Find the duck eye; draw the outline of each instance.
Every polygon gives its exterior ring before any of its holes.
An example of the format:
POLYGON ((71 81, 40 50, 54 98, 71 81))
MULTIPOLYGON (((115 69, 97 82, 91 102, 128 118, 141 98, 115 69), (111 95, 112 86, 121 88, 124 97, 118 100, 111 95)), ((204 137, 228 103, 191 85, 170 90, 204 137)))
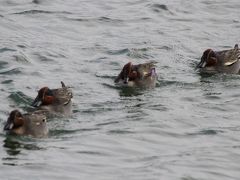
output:
POLYGON ((41 122, 46 122, 46 118, 45 118, 41 120, 43 121, 41 122))

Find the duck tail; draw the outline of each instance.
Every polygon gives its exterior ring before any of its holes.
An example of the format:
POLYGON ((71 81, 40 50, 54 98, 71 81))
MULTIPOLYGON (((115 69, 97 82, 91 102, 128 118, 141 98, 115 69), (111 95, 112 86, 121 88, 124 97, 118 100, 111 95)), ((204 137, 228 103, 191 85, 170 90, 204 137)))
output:
POLYGON ((238 44, 235 44, 234 49, 239 49, 238 44))
POLYGON ((61 81, 61 83, 62 87, 66 87, 63 81, 61 81))

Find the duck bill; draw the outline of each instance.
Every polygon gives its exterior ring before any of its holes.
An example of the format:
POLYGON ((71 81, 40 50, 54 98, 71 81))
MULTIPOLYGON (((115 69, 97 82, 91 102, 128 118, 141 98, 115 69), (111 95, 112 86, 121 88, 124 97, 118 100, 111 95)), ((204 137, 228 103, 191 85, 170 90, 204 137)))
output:
POLYGON ((31 106, 36 107, 40 107, 38 106, 42 105, 42 100, 37 96, 31 105, 31 106))
POLYGON ((205 60, 201 59, 200 63, 196 66, 196 69, 200 68, 204 68, 206 65, 206 64, 205 60))
POLYGON ((8 122, 10 121, 8 120, 4 127, 4 130, 11 130, 13 128, 14 124, 12 122, 8 122))
POLYGON ((123 80, 124 84, 127 84, 129 80, 129 77, 124 77, 124 82, 123 80))
POLYGON ((153 77, 157 75, 156 72, 155 68, 150 68, 152 69, 148 72, 144 72, 143 75, 144 78, 151 77, 153 77))
POLYGON ((119 83, 119 82, 122 79, 124 83, 124 84, 127 84, 129 80, 129 77, 128 76, 123 75, 123 73, 120 73, 119 76, 115 79, 115 81, 114 81, 115 83, 119 83), (122 78, 123 78, 123 79, 122 78))
POLYGON ((120 81, 121 77, 121 72, 116 79, 115 78, 114 82, 117 83, 120 81))
POLYGON ((153 76, 151 77, 156 76, 156 69, 154 68, 152 68, 150 72, 150 75, 153 76))
POLYGON ((126 79, 124 72, 123 71, 123 69, 114 81, 115 83, 119 83, 122 79, 123 80, 125 81, 125 77, 126 79))

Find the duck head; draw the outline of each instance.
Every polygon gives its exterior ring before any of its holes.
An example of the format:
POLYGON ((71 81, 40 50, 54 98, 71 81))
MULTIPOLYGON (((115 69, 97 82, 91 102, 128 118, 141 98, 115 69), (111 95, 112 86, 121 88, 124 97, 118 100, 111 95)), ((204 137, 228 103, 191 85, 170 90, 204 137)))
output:
POLYGON ((7 122, 4 127, 4 130, 8 130, 9 131, 17 128, 23 126, 24 122, 24 119, 22 114, 17 110, 13 110, 10 114, 8 118, 7 122))
POLYGON ((151 63, 146 63, 137 65, 138 77, 142 79, 150 77, 154 77, 157 76, 155 66, 156 68, 155 63, 156 62, 149 62, 151 63))
POLYGON ((115 80, 114 82, 117 83, 121 80, 126 84, 129 82, 127 81, 132 81, 138 78, 139 74, 137 70, 137 66, 136 65, 132 65, 132 63, 130 62, 126 64, 125 64, 122 70, 118 76, 115 80))
POLYGON ((42 137, 47 135, 48 131, 46 120, 47 122, 47 120, 45 115, 41 113, 37 113, 37 111, 31 114, 22 114, 17 110, 13 110, 10 114, 8 118, 7 122, 4 127, 4 130, 8 131, 8 133, 12 133, 18 135, 30 135, 36 137, 42 137))
POLYGON ((215 52, 211 49, 206 49, 208 50, 205 50, 201 58, 201 60, 199 64, 198 64, 196 68, 212 67, 216 65, 218 61, 217 60, 217 56, 215 52))
POLYGON ((34 101, 33 100, 32 106, 34 107, 38 107, 42 105, 49 105, 53 103, 55 98, 54 97, 52 90, 47 87, 45 87, 41 88, 38 92, 38 94, 34 101))

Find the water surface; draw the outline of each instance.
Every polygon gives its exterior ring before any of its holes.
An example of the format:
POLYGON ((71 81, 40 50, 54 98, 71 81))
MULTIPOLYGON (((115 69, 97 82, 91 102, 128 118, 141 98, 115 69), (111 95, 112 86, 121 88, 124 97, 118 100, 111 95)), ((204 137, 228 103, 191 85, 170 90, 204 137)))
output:
POLYGON ((105 180, 122 179, 137 180, 141 179, 190 180, 237 180, 240 175, 240 148, 239 97, 240 77, 236 75, 224 75, 202 76, 194 69, 205 49, 210 48, 219 50, 231 48, 235 43, 239 43, 240 33, 239 0, 197 0, 193 1, 174 0, 170 1, 162 0, 73 0, 69 1, 59 0, 0 0, 0 81, 1 85, 0 126, 0 175, 1 179, 68 179, 94 179, 105 180), (56 118, 49 121, 50 134, 48 138, 38 139, 23 137, 7 136, 2 129, 10 111, 17 108, 25 112, 36 95, 38 89, 44 86, 52 88, 60 87, 60 81, 64 81, 66 85, 73 87, 74 97, 74 112, 72 118, 56 118), (114 80, 123 65, 130 61, 134 63, 141 63, 152 60, 157 62, 158 82, 156 89, 142 90, 115 88, 114 80))

